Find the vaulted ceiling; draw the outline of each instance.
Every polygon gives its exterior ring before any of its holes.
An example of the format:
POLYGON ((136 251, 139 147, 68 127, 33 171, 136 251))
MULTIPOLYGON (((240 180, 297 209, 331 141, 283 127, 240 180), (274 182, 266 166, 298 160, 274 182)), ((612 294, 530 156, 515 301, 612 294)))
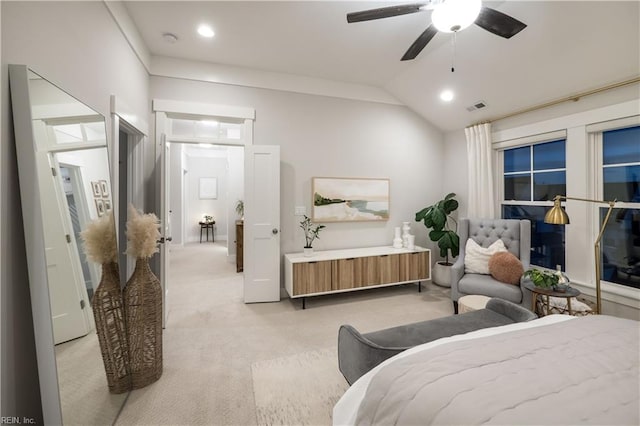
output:
POLYGON ((347 24, 346 13, 404 3, 399 2, 331 1, 195 1, 126 1, 125 6, 149 50, 154 55, 372 86, 382 89, 444 131, 460 129, 474 122, 499 116, 534 105, 593 89, 640 75, 640 1, 512 1, 483 3, 527 24, 527 28, 509 40, 496 36, 475 25, 457 33, 454 52, 451 34, 438 33, 415 60, 400 62, 403 53, 430 23, 430 11, 372 21, 347 24), (213 39, 203 39, 195 32, 199 23, 210 23, 216 34, 213 39), (443 88, 451 88, 457 96, 451 103, 445 103, 438 98, 443 88), (161 35, 168 32, 178 36, 177 43, 167 43, 161 35), (466 108, 482 100, 487 106, 480 110, 469 112, 466 108), (453 62, 456 72, 450 71, 453 62))

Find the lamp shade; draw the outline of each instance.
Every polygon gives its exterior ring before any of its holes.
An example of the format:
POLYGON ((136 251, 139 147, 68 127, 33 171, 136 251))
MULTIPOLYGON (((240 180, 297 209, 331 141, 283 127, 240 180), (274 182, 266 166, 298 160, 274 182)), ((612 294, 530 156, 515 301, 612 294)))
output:
POLYGON ((566 213, 562 208, 560 203, 560 199, 554 199, 554 206, 546 213, 544 218, 544 222, 550 224, 569 224, 570 222, 568 215, 566 213))
POLYGON ((481 0, 446 0, 434 9, 432 13, 432 23, 439 31, 446 32, 455 32, 464 29, 473 23, 479 15, 482 4, 481 0))

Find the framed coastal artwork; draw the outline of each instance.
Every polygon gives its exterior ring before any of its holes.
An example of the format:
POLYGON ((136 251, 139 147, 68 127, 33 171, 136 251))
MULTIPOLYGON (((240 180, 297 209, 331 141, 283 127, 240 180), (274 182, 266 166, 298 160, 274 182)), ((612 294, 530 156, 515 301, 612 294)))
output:
POLYGON ((385 221, 389 219, 389 192, 390 186, 389 179, 367 178, 351 178, 313 177, 312 182, 313 203, 312 214, 312 220, 316 222, 370 221, 385 221))

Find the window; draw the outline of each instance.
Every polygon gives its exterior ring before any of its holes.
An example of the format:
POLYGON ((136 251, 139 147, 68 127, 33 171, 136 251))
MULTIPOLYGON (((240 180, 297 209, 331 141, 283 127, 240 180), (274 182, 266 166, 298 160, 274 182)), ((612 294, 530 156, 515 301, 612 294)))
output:
MULTIPOLYGON (((640 289, 640 126, 602 132, 602 159, 601 192, 604 200, 611 200, 615 199, 619 202, 613 210, 601 242, 602 254, 601 279, 611 282, 640 289)), ((599 219, 602 224, 608 208, 600 208, 599 219)))
POLYGON ((565 139, 507 149, 503 150, 503 190, 502 215, 503 219, 529 219, 531 223, 531 264, 553 269, 559 264, 564 271, 565 263, 564 225, 552 225, 544 223, 544 216, 547 210, 551 207, 554 196, 566 194, 566 164, 565 139))

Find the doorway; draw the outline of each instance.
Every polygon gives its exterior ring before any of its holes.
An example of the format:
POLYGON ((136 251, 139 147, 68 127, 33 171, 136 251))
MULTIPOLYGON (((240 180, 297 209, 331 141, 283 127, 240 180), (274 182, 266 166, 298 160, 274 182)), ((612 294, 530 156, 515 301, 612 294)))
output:
MULTIPOLYGON (((72 226, 73 236, 77 247, 83 247, 83 243, 81 235, 81 230, 86 229, 91 219, 87 205, 87 201, 82 192, 83 185, 82 178, 79 167, 65 164, 60 164, 59 169, 63 187, 63 192, 66 198, 70 221, 72 226)), ((100 272, 96 263, 88 261, 85 250, 78 250, 79 259, 87 293, 88 300, 92 300, 95 289, 99 283, 100 272)))
MULTIPOLYGON (((160 215, 161 228, 160 261, 158 273, 163 289, 163 308, 166 309, 169 292, 169 273, 171 234, 170 193, 171 187, 168 182, 170 167, 169 161, 171 143, 204 143, 244 147, 244 171, 245 211, 243 241, 244 264, 243 295, 245 303, 280 301, 280 159, 279 146, 266 145, 254 146, 253 141, 253 123, 255 119, 255 109, 249 108, 155 99, 153 103, 156 127, 156 208, 160 215), (261 208, 251 208, 255 205, 261 208)), ((166 327, 166 310, 164 315, 166 327)))

